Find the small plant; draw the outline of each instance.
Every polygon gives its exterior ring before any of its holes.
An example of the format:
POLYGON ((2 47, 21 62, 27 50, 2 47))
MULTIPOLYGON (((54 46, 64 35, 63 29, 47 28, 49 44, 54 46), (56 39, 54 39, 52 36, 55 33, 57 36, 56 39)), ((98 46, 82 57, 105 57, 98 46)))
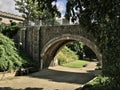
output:
POLYGON ((120 84, 119 77, 115 77, 119 79, 115 79, 110 77, 106 77, 102 75, 98 75, 94 81, 93 79, 93 81, 86 84, 86 85, 84 86, 89 85, 93 86, 86 89, 89 90, 119 90, 120 89, 119 82, 120 84))

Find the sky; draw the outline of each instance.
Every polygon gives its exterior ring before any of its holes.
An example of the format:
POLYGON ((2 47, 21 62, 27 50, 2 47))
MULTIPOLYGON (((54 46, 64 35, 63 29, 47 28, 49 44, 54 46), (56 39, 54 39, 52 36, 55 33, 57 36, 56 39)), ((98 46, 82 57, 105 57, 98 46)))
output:
POLYGON ((15 4, 14 0, 0 0, 0 10, 6 12, 18 15, 20 15, 18 11, 15 10, 15 4))
POLYGON ((68 1, 64 0, 58 0, 57 2, 58 12, 59 10, 62 14, 63 16, 65 14, 66 10, 66 2, 68 1))
MULTIPOLYGON (((18 15, 22 15, 17 11, 15 9, 15 4, 14 0, 0 0, 0 11, 2 11, 14 14, 18 15)), ((58 12, 59 10, 62 14, 62 17, 65 13, 66 9, 66 0, 58 0, 56 4, 58 8, 58 12)))

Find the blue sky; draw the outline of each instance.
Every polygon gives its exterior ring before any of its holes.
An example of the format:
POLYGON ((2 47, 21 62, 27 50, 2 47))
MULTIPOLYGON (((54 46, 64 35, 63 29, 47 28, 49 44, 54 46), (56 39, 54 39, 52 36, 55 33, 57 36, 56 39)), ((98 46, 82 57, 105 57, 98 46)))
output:
POLYGON ((64 15, 66 11, 66 2, 68 1, 64 0, 58 0, 57 3, 58 10, 63 14, 61 15, 64 15))
MULTIPOLYGON (((15 10, 15 4, 14 0, 0 0, 0 10, 6 12, 8 12, 14 14, 20 15, 18 11, 15 10)), ((56 4, 58 8, 58 9, 62 14, 63 16, 66 10, 66 0, 58 0, 57 4, 56 4)))

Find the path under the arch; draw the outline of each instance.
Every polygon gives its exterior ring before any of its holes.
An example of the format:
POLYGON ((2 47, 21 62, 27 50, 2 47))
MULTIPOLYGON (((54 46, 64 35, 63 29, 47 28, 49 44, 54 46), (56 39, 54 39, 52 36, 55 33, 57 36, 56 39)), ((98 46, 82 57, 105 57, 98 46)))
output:
POLYGON ((71 68, 63 67, 59 66, 51 67, 48 69, 43 70, 39 72, 34 73, 28 76, 19 76, 12 79, 0 81, 0 90, 15 90, 13 89, 18 90, 80 90, 80 87, 95 77, 95 74, 99 73, 99 71, 93 69, 97 68, 96 67, 96 62, 91 62, 87 67, 79 68, 71 68))

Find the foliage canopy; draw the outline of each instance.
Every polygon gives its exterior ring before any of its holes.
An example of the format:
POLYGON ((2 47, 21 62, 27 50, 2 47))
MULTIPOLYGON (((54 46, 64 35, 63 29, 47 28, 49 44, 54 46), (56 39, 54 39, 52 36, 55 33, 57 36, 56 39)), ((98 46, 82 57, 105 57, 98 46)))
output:
POLYGON ((10 25, 2 25, 1 23, 0 27, 1 25, 1 33, 5 34, 3 35, 10 37, 8 38, 13 38, 17 33, 20 29, 20 26, 15 22, 11 21, 10 25))
POLYGON ((53 19, 55 16, 60 15, 60 12, 58 12, 56 5, 52 5, 52 2, 56 2, 56 0, 15 0, 16 4, 16 10, 18 10, 21 14, 22 12, 22 16, 27 20, 25 21, 33 21, 33 22, 37 20, 40 20, 53 19))
POLYGON ((105 57, 102 58, 105 59, 104 64, 105 62, 105 66, 108 66, 105 69, 106 74, 108 73, 109 75, 114 76, 119 75, 115 72, 117 71, 118 73, 118 67, 119 69, 120 72, 120 68, 118 66, 120 65, 120 60, 119 62, 120 56, 120 38, 120 31, 119 33, 120 27, 120 1, 118 0, 68 0, 67 5, 66 19, 67 18, 72 17, 72 21, 76 21, 74 20, 79 19, 80 24, 82 27, 86 27, 87 31, 96 37, 96 42, 97 40, 98 45, 100 48, 102 53, 105 57), (114 70, 112 71, 111 72, 110 68, 114 67, 114 70))
POLYGON ((107 76, 109 76, 111 82, 109 86, 111 86, 111 89, 108 90, 112 90, 116 88, 116 90, 118 90, 117 88, 120 88, 120 83, 117 83, 120 77, 120 0, 68 0, 67 4, 67 8, 66 17, 68 20, 71 16, 73 22, 77 19, 79 19, 79 22, 81 26, 86 28, 88 32, 92 34, 95 38, 96 36, 96 41, 100 49, 102 54, 103 54, 103 74, 107 76))

